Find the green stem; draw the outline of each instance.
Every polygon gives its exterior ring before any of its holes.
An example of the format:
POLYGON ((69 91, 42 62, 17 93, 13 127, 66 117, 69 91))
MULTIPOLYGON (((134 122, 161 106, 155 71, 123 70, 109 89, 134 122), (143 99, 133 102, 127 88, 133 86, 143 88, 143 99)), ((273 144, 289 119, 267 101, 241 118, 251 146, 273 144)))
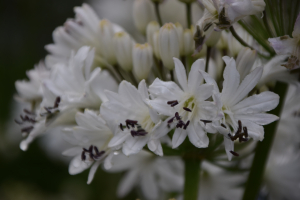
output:
POLYGON ((207 46, 206 61, 205 68, 205 72, 207 72, 208 74, 209 63, 211 51, 211 47, 209 46, 207 46))
POLYGON ((174 70, 170 70, 170 73, 171 81, 175 82, 173 81, 175 81, 174 76, 174 70))
POLYGON ((131 71, 127 73, 129 74, 129 76, 132 81, 132 84, 136 86, 138 86, 138 82, 133 74, 133 72, 131 71))
POLYGON ((159 9, 159 2, 154 2, 156 17, 157 15, 157 19, 160 25, 161 27, 162 25, 162 21, 159 9))
POLYGON ((188 28, 191 28, 192 22, 192 16, 191 7, 191 3, 186 3, 186 8, 187 20, 187 24, 188 28))
MULTIPOLYGON (((263 141, 258 143, 256 148, 256 152, 254 158, 248 178, 246 185, 246 187, 244 193, 243 200, 253 200, 257 199, 260 190, 261 182, 263 178, 264 172, 268 157, 270 149, 271 149, 273 140, 275 136, 276 131, 279 121, 277 121, 273 123, 266 126, 265 127, 265 134, 266 136, 263 141)), ((274 92, 278 94, 280 97, 280 101, 277 107, 269 113, 279 116, 283 107, 284 101, 288 87, 287 84, 281 82, 277 82, 275 86, 274 92)))
POLYGON ((185 160, 184 158, 185 168, 185 174, 184 193, 184 200, 197 200, 198 194, 200 177, 201 165, 201 160, 196 158, 186 158, 185 160))
POLYGON ((269 25, 266 11, 263 11, 263 16, 264 14, 263 20, 265 27, 268 33, 269 37, 274 37, 274 36, 269 25))

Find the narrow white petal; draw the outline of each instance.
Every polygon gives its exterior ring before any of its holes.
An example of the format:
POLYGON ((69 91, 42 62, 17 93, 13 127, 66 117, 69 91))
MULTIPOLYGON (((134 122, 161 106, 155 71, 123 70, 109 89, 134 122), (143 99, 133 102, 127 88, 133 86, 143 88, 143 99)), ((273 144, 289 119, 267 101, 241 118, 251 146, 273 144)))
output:
POLYGON ((261 113, 257 113, 253 114, 248 114, 242 115, 244 114, 240 114, 233 116, 237 119, 244 120, 248 120, 257 124, 262 125, 266 125, 271 123, 279 119, 280 118, 276 116, 271 114, 261 113))
POLYGON ((75 156, 81 153, 82 152, 82 148, 80 147, 74 147, 69 149, 68 149, 63 152, 62 151, 62 155, 67 156, 75 156))
POLYGON ((249 137, 253 138, 254 140, 258 140, 262 141, 264 138, 264 130, 263 126, 257 124, 253 122, 246 120, 240 120, 242 121, 242 125, 247 127, 248 131, 249 137))
POLYGON ((259 81, 262 75, 263 69, 262 67, 259 67, 252 71, 249 75, 247 75, 240 85, 237 90, 231 98, 227 104, 227 106, 231 106, 234 105, 240 101, 247 96, 250 91, 254 88, 259 81))
POLYGON ((138 90, 140 94, 142 97, 142 98, 147 99, 149 99, 149 95, 146 83, 144 79, 139 83, 138 88, 138 90))
POLYGON ((213 93, 213 89, 214 87, 213 85, 205 84, 204 85, 198 86, 197 90, 196 91, 196 97, 198 101, 202 101, 206 100, 210 97, 211 97, 213 93))
POLYGON ((99 166, 102 162, 102 160, 100 161, 98 161, 94 163, 89 172, 87 184, 90 184, 92 181, 97 170, 99 166))
POLYGON ((127 138, 127 139, 123 145, 122 152, 127 156, 133 154, 135 154, 141 151, 144 146, 145 146, 149 139, 149 137, 145 136, 137 136, 135 137, 131 137, 127 138))
POLYGON ((70 163, 69 166, 69 174, 74 175, 80 173, 86 169, 90 167, 90 165, 94 162, 85 162, 81 160, 81 155, 77 155, 79 156, 74 157, 70 163))
POLYGON ((206 83, 214 86, 214 92, 218 94, 219 92, 220 94, 219 89, 219 88, 215 80, 216 79, 214 79, 207 73, 203 70, 199 70, 199 71, 205 80, 206 83))
POLYGON ((126 174, 122 179, 119 184, 117 191, 118 198, 119 197, 123 197, 129 193, 133 188, 136 184, 138 180, 139 171, 134 169, 130 171, 126 173, 126 174))
POLYGON ((159 113, 167 116, 174 116, 175 112, 175 108, 168 105, 167 103, 168 101, 166 100, 157 98, 157 99, 152 100, 148 101, 148 102, 153 109, 159 113))
POLYGON ((273 109, 278 105, 279 101, 279 96, 276 94, 272 92, 267 91, 260 94, 251 96, 245 99, 234 106, 233 105, 232 110, 235 114, 239 114, 256 113, 269 111, 273 109))
POLYGON ((153 199, 153 200, 158 198, 158 187, 155 180, 155 176, 154 172, 150 171, 147 172, 142 174, 141 179, 141 188, 143 192, 143 193, 147 199, 153 199))
POLYGON ((173 59, 175 64, 175 70, 178 81, 183 90, 186 91, 188 90, 188 86, 187 79, 186 71, 184 66, 180 60, 174 57, 173 59))
POLYGON ((177 130, 176 128, 172 139, 172 147, 173 149, 178 147, 185 139, 187 135, 187 131, 181 128, 177 128, 177 130))
POLYGON ((188 133, 188 135, 190 142, 194 145, 199 148, 204 148, 208 147, 209 142, 209 138, 208 138, 206 133, 205 132, 202 128, 199 122, 195 120, 195 121, 190 124, 187 129, 188 133))
POLYGON ((224 136, 224 144, 226 153, 229 161, 231 161, 233 155, 229 152, 231 151, 234 151, 234 142, 230 139, 228 139, 228 138, 224 136))
POLYGON ((205 70, 205 64, 203 59, 198 59, 192 64, 190 72, 188 78, 188 85, 189 91, 193 92, 194 91, 198 88, 197 87, 201 85, 203 81, 203 78, 199 72, 199 70, 205 70))
POLYGON ((108 145, 110 147, 115 147, 121 144, 128 138, 131 136, 130 133, 126 132, 119 132, 121 133, 117 133, 111 140, 108 145))

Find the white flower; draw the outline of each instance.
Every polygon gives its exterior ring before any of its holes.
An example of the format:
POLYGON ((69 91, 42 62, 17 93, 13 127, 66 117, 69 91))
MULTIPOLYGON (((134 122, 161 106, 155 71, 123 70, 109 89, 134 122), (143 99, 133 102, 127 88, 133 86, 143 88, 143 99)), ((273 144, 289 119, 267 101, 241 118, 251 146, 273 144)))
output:
POLYGON ((292 38, 288 35, 283 36, 275 38, 269 38, 269 41, 276 52, 277 54, 282 55, 289 55, 290 57, 287 64, 282 65, 289 69, 296 69, 300 67, 300 14, 299 14, 296 20, 292 34, 293 38, 292 38))
POLYGON ((117 89, 117 85, 113 78, 105 71, 101 72, 100 68, 96 68, 92 71, 92 65, 94 58, 94 49, 91 50, 90 47, 83 47, 78 50, 76 54, 71 56, 68 64, 59 63, 53 66, 49 80, 45 81, 45 87, 46 87, 57 96, 61 97, 61 102, 58 109, 63 110, 74 107, 79 108, 93 108, 98 109, 103 101, 106 101, 106 97, 103 90, 108 89, 114 91, 117 89))
POLYGON ((144 102, 148 99, 149 101, 149 96, 145 81, 143 79, 140 83, 137 90, 133 85, 126 81, 121 82, 118 93, 115 93, 108 90, 106 94, 109 100, 101 105, 100 113, 106 121, 119 127, 108 146, 111 147, 117 147, 121 145, 124 155, 137 154, 147 143, 149 148, 149 149, 159 155, 163 155, 161 144, 159 139, 168 133, 168 128, 166 123, 160 120, 160 116, 144 102))
POLYGON ((76 117, 76 122, 78 126, 71 128, 65 129, 64 139, 75 146, 63 152, 63 155, 68 156, 74 157, 70 163, 69 168, 69 174, 74 175, 80 173, 91 166, 92 166, 88 177, 88 184, 90 184, 99 165, 103 162, 106 169, 110 169, 112 165, 111 160, 114 155, 117 154, 115 150, 108 147, 109 142, 113 136, 113 130, 110 129, 110 127, 104 120, 101 116, 94 111, 85 109, 84 113, 77 112, 76 117))
POLYGON ((160 28, 159 35, 159 50, 161 59, 164 65, 167 69, 172 70, 174 67, 174 63, 172 59, 174 57, 175 57, 179 58, 180 54, 180 42, 177 30, 174 25, 175 24, 170 23, 166 23, 163 27, 160 28))
POLYGON ((194 49, 194 46, 193 33, 192 29, 186 29, 185 31, 184 29, 183 36, 183 55, 188 56, 192 54, 194 49))
POLYGON ((159 31, 160 27, 160 26, 157 21, 152 21, 147 25, 146 34, 147 38, 147 42, 153 47, 154 46, 153 37, 153 36, 156 31, 159 31))
POLYGON ((119 184, 117 193, 119 197, 123 197, 131 191, 133 187, 138 186, 141 190, 144 195, 147 199, 167 199, 163 192, 178 192, 182 191, 184 181, 183 176, 183 169, 184 169, 182 160, 178 157, 166 158, 155 157, 148 152, 142 151, 136 155, 127 157, 123 155, 118 155, 113 158, 113 167, 109 171, 113 172, 117 172, 121 171, 128 170, 124 177, 119 184))
MULTIPOLYGON (((226 65, 223 76, 224 76, 224 80, 222 92, 220 92, 216 82, 205 72, 201 70, 200 71, 207 83, 214 85, 214 95, 213 95, 217 108, 218 106, 220 120, 214 125, 220 133, 224 135, 224 141, 225 147, 229 160, 232 158, 233 144, 233 140, 239 139, 241 141, 247 141, 248 136, 256 140, 263 140, 264 136, 264 130, 262 125, 268 124, 278 119, 277 116, 264 113, 275 108, 279 102, 279 96, 272 92, 266 91, 254 96, 246 97, 249 93, 256 85, 262 76, 263 68, 259 67, 254 70, 242 80, 240 79, 240 75, 237 69, 236 64, 234 59, 226 56, 222 58, 225 61, 226 65)), ((239 63, 244 65, 247 63, 239 63)))
POLYGON ((210 14, 203 15, 204 19, 202 20, 205 25, 202 26, 204 27, 207 25, 213 25, 210 23, 214 23, 218 26, 215 27, 216 30, 221 30, 229 28, 233 24, 243 18, 249 15, 254 15, 260 13, 264 10, 266 4, 265 4, 264 0, 201 0, 202 3, 210 14))
MULTIPOLYGON (((74 10, 76 14, 75 19, 68 19, 63 26, 58 27, 54 30, 53 34, 53 38, 54 44, 50 44, 45 46, 46 50, 51 54, 46 56, 45 60, 46 66, 51 67, 57 63, 67 63, 71 55, 71 51, 76 51, 75 52, 83 46, 90 46, 95 48, 95 59, 97 63, 102 64, 103 60, 102 48, 103 44, 101 44, 101 34, 99 26, 100 20, 96 14, 90 6, 84 3, 81 8, 76 6, 74 10)), ((115 24, 112 24, 113 32, 111 37, 113 37, 114 33, 124 30, 121 27, 115 24)), ((110 46, 106 48, 111 48, 110 46)))
POLYGON ((35 103, 40 102, 42 99, 42 93, 43 95, 42 86, 42 82, 49 77, 50 73, 50 70, 46 68, 43 62, 42 61, 37 65, 36 65, 34 69, 27 71, 27 75, 29 79, 29 81, 21 80, 23 81, 16 81, 15 84, 16 89, 18 93, 18 99, 30 102, 35 101, 35 103))
POLYGON ((208 146, 209 140, 200 123, 200 119, 204 119, 204 120, 212 118, 216 113, 214 104, 211 102, 205 101, 212 95, 213 87, 212 85, 204 84, 202 86, 203 78, 198 71, 205 68, 205 62, 201 59, 195 61, 192 66, 187 80, 186 70, 181 61, 174 57, 176 75, 181 88, 175 82, 164 82, 157 78, 149 88, 149 90, 154 99, 150 101, 151 106, 158 112, 164 115, 172 117, 168 119, 169 125, 177 127, 173 135, 172 144, 173 148, 178 147, 183 142, 188 134, 190 142, 199 148, 204 148, 208 146))
POLYGON ((138 80, 147 79, 148 76, 153 64, 153 54, 151 46, 147 43, 143 44, 136 44, 133 48, 132 56, 133 62, 133 71, 138 80))

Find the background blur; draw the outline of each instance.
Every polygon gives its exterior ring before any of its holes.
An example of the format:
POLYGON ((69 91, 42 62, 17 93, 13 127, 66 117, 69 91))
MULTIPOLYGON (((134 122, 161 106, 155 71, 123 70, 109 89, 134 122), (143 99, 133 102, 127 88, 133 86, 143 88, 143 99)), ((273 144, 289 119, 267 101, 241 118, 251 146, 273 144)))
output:
MULTIPOLYGON (((26 71, 30 69, 47 54, 43 47, 47 44, 52 43, 52 33, 55 28, 63 24, 67 18, 74 18, 73 6, 81 6, 83 0, 3 0, 0 3, 0 114, 0 200, 28 200, 43 199, 48 200, 53 199, 58 200, 101 199, 109 200, 116 199, 116 190, 121 174, 107 174, 102 170, 98 170, 95 178, 91 185, 86 185, 89 169, 78 175, 72 176, 68 174, 68 161, 59 152, 51 152, 47 151, 46 142, 47 138, 39 139, 33 143, 27 152, 22 152, 19 147, 19 143, 21 139, 20 129, 13 121, 18 115, 21 109, 16 103, 13 98, 15 91, 14 82, 19 79, 26 79, 26 71)), ((134 199, 138 196, 132 192, 125 199, 134 199)), ((56 140, 52 139, 51 145, 55 147, 60 138, 56 140)), ((97 0, 99 4, 103 0, 97 0)))

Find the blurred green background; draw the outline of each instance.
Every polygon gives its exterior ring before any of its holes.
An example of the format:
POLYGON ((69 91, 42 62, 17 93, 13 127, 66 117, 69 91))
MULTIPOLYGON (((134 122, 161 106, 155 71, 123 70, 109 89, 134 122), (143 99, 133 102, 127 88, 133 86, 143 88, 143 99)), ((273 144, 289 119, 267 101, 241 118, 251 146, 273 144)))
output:
MULTIPOLYGON (((60 160, 50 159, 36 140, 31 146, 27 152, 22 152, 19 148, 19 141, 21 134, 16 124, 11 124, 15 116, 12 111, 15 107, 13 96, 15 92, 14 82, 19 79, 25 79, 27 70, 31 69, 39 60, 44 58, 46 54, 44 47, 47 44, 52 43, 52 33, 55 28, 63 24, 67 18, 74 18, 73 7, 79 6, 84 2, 81 0, 1 0, 0 5, 0 88, 1 93, 0 104, 0 200, 18 200, 53 199, 57 200, 102 199, 108 200, 117 199, 116 194, 116 189, 122 174, 108 174, 99 168, 92 185, 87 185, 88 170, 78 175, 72 176, 68 174, 68 167, 67 163, 60 160), (7 134, 17 134, 19 137, 13 141, 9 140, 7 134), (7 132, 9 124, 16 127, 7 132)), ((133 192, 124 199, 135 199, 136 195, 133 192)))

